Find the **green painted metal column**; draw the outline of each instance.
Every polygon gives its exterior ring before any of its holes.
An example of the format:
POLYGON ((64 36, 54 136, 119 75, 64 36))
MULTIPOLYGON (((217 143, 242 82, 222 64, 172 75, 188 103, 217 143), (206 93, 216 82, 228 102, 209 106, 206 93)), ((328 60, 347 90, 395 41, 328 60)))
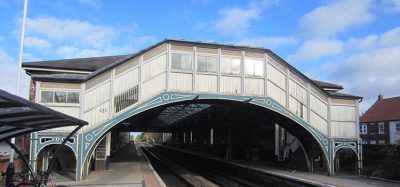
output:
POLYGON ((36 173, 36 165, 37 144, 38 143, 37 138, 37 133, 31 133, 30 138, 31 136, 30 143, 30 153, 29 158, 30 164, 34 172, 35 171, 36 173))

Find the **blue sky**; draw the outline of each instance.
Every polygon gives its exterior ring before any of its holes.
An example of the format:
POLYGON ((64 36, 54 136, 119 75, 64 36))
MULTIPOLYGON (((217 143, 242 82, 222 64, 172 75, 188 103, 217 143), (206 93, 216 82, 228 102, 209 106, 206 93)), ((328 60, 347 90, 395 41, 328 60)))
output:
MULTIPOLYGON (((380 91, 387 97, 400 96, 400 0, 334 0, 312 1, 277 0, 232 0, 228 1, 206 0, 135 1, 65 0, 30 0, 28 8, 24 55, 24 61, 29 61, 125 54, 133 53, 147 46, 166 38, 208 41, 231 44, 239 44, 264 47, 269 48, 302 72, 312 78, 344 85, 345 92, 365 97, 361 105, 362 112, 376 100, 377 95, 380 91)), ((1 88, 11 92, 15 92, 15 84, 23 4, 23 0, 0 0, 0 70, 1 88)), ((28 85, 28 78, 24 74, 21 96, 27 97, 28 85)))

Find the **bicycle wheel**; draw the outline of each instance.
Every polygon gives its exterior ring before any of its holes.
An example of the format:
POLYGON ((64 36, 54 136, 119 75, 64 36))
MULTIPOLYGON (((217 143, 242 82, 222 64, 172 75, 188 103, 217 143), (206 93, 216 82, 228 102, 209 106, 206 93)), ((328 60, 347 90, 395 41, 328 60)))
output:
POLYGON ((44 181, 46 181, 43 187, 55 187, 54 177, 52 172, 50 172, 49 174, 48 172, 47 179, 44 181))

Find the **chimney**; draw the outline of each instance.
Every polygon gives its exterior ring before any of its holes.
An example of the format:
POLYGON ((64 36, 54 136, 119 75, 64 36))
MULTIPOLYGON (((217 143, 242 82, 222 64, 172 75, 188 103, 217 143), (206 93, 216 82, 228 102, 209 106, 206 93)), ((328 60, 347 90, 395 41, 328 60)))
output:
POLYGON ((384 98, 384 97, 380 92, 378 96, 378 101, 385 99, 384 98))

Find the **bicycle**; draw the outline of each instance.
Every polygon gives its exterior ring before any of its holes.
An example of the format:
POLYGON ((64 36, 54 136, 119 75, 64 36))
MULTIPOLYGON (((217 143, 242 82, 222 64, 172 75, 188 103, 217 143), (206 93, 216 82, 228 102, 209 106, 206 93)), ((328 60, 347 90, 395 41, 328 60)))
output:
POLYGON ((55 187, 53 172, 42 171, 41 174, 40 178, 35 179, 31 179, 30 176, 31 176, 29 172, 14 173, 12 177, 12 183, 7 185, 6 183, 5 185, 5 178, 6 172, 1 172, 2 180, 2 187, 51 187, 55 187))

